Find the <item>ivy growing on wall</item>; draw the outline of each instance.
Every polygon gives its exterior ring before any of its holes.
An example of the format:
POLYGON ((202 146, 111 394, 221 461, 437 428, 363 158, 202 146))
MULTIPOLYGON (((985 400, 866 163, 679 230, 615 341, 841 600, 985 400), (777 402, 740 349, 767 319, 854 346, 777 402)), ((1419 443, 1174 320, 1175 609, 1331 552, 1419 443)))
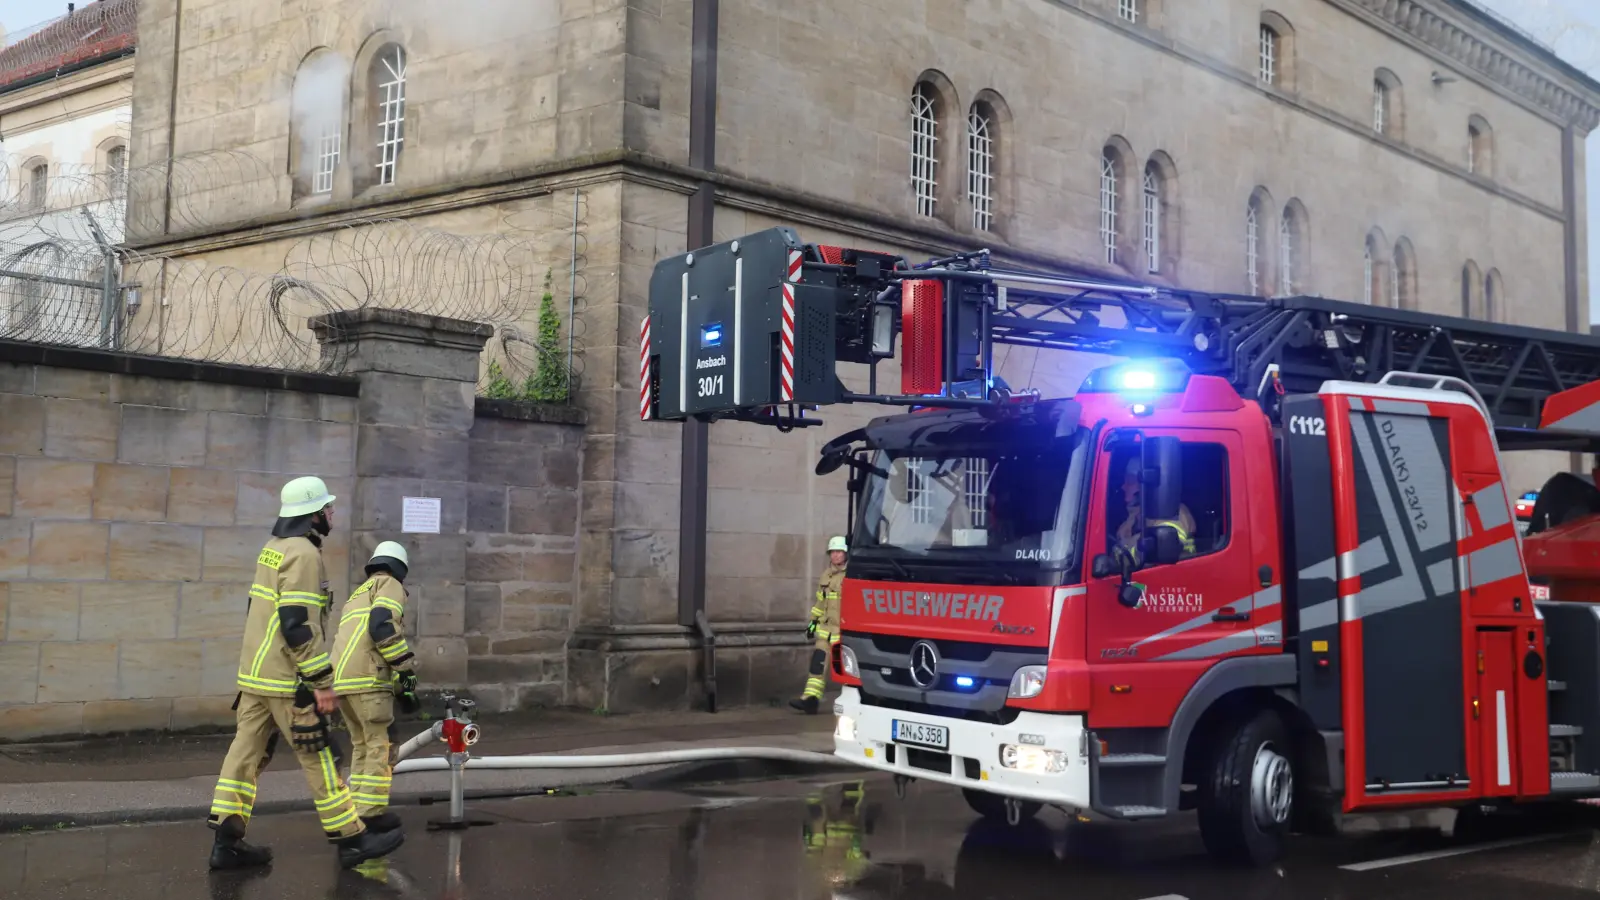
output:
POLYGON ((491 359, 488 365, 487 382, 483 394, 490 399, 531 401, 545 403, 563 403, 569 399, 571 386, 561 339, 561 323, 551 286, 552 272, 547 269, 537 322, 537 333, 534 343, 536 362, 521 385, 516 385, 506 373, 498 360, 491 359))

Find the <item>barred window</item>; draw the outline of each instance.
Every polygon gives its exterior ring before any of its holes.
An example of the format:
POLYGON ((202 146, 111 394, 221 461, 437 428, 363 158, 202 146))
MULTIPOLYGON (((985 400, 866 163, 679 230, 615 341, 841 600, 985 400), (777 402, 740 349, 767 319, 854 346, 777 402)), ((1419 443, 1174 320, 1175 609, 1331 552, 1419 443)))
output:
POLYGON ((127 150, 125 145, 119 144, 108 149, 106 156, 106 164, 108 180, 108 185, 113 196, 118 196, 124 193, 127 167, 127 150))
POLYGON ((1246 270, 1249 293, 1253 295, 1260 293, 1260 271, 1259 240, 1260 204, 1257 199, 1252 198, 1247 208, 1246 223, 1246 270))
POLYGON ((981 104, 974 104, 968 115, 968 199, 972 206, 973 228, 985 232, 991 229, 994 217, 994 133, 993 118, 981 104))
POLYGON ((341 139, 339 122, 335 119, 317 123, 315 142, 315 163, 312 182, 312 192, 318 194, 328 193, 332 191, 341 148, 341 139))
POLYGON ((917 214, 931 217, 937 213, 937 129, 937 98, 931 86, 925 82, 916 84, 911 100, 912 127, 911 144, 911 180, 915 197, 917 214))
POLYGON ((40 162, 29 169, 28 198, 28 207, 35 209, 42 209, 46 203, 48 192, 49 168, 48 164, 40 162))
POLYGON ((1374 262, 1370 246, 1363 253, 1364 272, 1363 279, 1363 301, 1370 306, 1373 302, 1374 262))
POLYGON ((396 44, 383 49, 374 62, 376 71, 375 83, 378 97, 378 156, 376 165, 379 185, 395 184, 397 166, 404 139, 406 73, 407 60, 405 50, 396 44))
POLYGON ((1264 24, 1259 27, 1259 49, 1258 76, 1262 82, 1274 86, 1277 82, 1279 50, 1280 41, 1277 31, 1270 26, 1264 24))
POLYGON ((1139 21, 1141 12, 1140 8, 1141 4, 1140 0, 1118 0, 1118 13, 1120 18, 1130 23, 1137 24, 1139 21))
POLYGON ((1104 261, 1108 264, 1117 264, 1119 236, 1118 209, 1118 199, 1119 161, 1114 150, 1108 147, 1103 152, 1101 162, 1100 195, 1100 233, 1102 244, 1104 261))
POLYGON ((1143 242, 1148 273, 1159 273, 1161 268, 1161 237, 1163 209, 1161 176, 1153 162, 1145 168, 1143 184, 1143 242))
POLYGON ((1385 133, 1388 104, 1388 88, 1380 81, 1374 81, 1373 126, 1375 132, 1379 134, 1385 133))

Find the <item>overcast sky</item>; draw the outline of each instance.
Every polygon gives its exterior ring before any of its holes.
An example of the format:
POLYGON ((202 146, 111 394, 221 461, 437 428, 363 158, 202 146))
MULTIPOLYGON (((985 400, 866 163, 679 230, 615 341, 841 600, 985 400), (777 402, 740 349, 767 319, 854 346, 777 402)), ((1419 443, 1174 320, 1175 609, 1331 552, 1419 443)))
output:
MULTIPOLYGON (((1570 63, 1600 78, 1600 0, 1476 0, 1481 4, 1507 18, 1551 46, 1570 63)), ((1600 227, 1596 227, 1595 215, 1600 215, 1600 130, 1591 135, 1587 152, 1589 231, 1589 267, 1591 286, 1591 320, 1600 322, 1600 227)), ((28 28, 65 12, 66 0, 0 0, 0 27, 9 33, 28 28)))

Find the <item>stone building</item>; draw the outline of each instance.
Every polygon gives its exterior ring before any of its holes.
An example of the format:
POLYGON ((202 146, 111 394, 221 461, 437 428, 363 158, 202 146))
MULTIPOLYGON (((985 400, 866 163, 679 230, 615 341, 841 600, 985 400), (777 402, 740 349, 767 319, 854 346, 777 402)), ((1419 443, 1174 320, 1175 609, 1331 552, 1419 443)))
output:
MULTIPOLYGON (((0 261, 0 272, 73 278, 88 276, 104 262, 98 249, 82 260, 61 244, 96 246, 85 212, 91 214, 108 244, 121 241, 138 11, 138 0, 98 0, 39 26, 0 49, 0 261)), ((0 336, 75 344, 99 337, 99 309, 82 303, 63 285, 0 274, 0 336)))
MULTIPOLYGON (((1191 3, 1174 0, 1011 0, 1007 2, 564 0, 434 2, 143 0, 131 150, 135 166, 173 169, 220 154, 256 160, 249 178, 200 186, 167 179, 130 201, 129 239, 143 254, 275 271, 289 242, 310 233, 363 230, 374 217, 467 233, 492 233, 512 223, 532 234, 533 268, 562 272, 572 232, 561 213, 582 198, 585 290, 572 327, 582 335, 579 405, 585 413, 575 585, 565 657, 565 703, 615 709, 696 704, 699 639, 688 625, 700 601, 719 645, 722 702, 761 702, 798 691, 808 584, 823 563, 823 538, 843 527, 843 483, 810 474, 818 444, 877 410, 828 410, 828 427, 785 435, 724 423, 702 432, 638 420, 635 358, 649 272, 658 257, 782 222, 810 241, 872 246, 921 256, 982 244, 1013 264, 1233 292, 1317 294, 1575 330, 1586 289, 1583 142, 1597 120, 1600 86, 1466 0, 1285 0, 1191 3), (699 593, 691 562, 703 501, 707 573, 699 593)), ((1016 352, 1002 366, 1009 382, 1058 394, 1073 391, 1084 361, 1016 352)), ((486 550, 467 547, 467 572, 494 564, 486 550)))

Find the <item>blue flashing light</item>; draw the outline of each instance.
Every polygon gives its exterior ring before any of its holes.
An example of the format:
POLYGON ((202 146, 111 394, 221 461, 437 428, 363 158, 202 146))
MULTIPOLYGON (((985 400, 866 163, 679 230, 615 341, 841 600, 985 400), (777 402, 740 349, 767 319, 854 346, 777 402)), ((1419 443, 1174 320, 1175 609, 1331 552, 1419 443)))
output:
POLYGON ((1121 374, 1120 383, 1121 389, 1147 391, 1156 389, 1158 381, 1157 374, 1151 370, 1139 368, 1125 369, 1121 374))
POLYGON ((974 677, 961 675, 955 678, 955 683, 957 687, 964 689, 968 689, 974 686, 975 682, 974 677))
POLYGON ((700 345, 702 349, 707 349, 721 346, 724 334, 722 327, 719 323, 702 326, 700 345))

